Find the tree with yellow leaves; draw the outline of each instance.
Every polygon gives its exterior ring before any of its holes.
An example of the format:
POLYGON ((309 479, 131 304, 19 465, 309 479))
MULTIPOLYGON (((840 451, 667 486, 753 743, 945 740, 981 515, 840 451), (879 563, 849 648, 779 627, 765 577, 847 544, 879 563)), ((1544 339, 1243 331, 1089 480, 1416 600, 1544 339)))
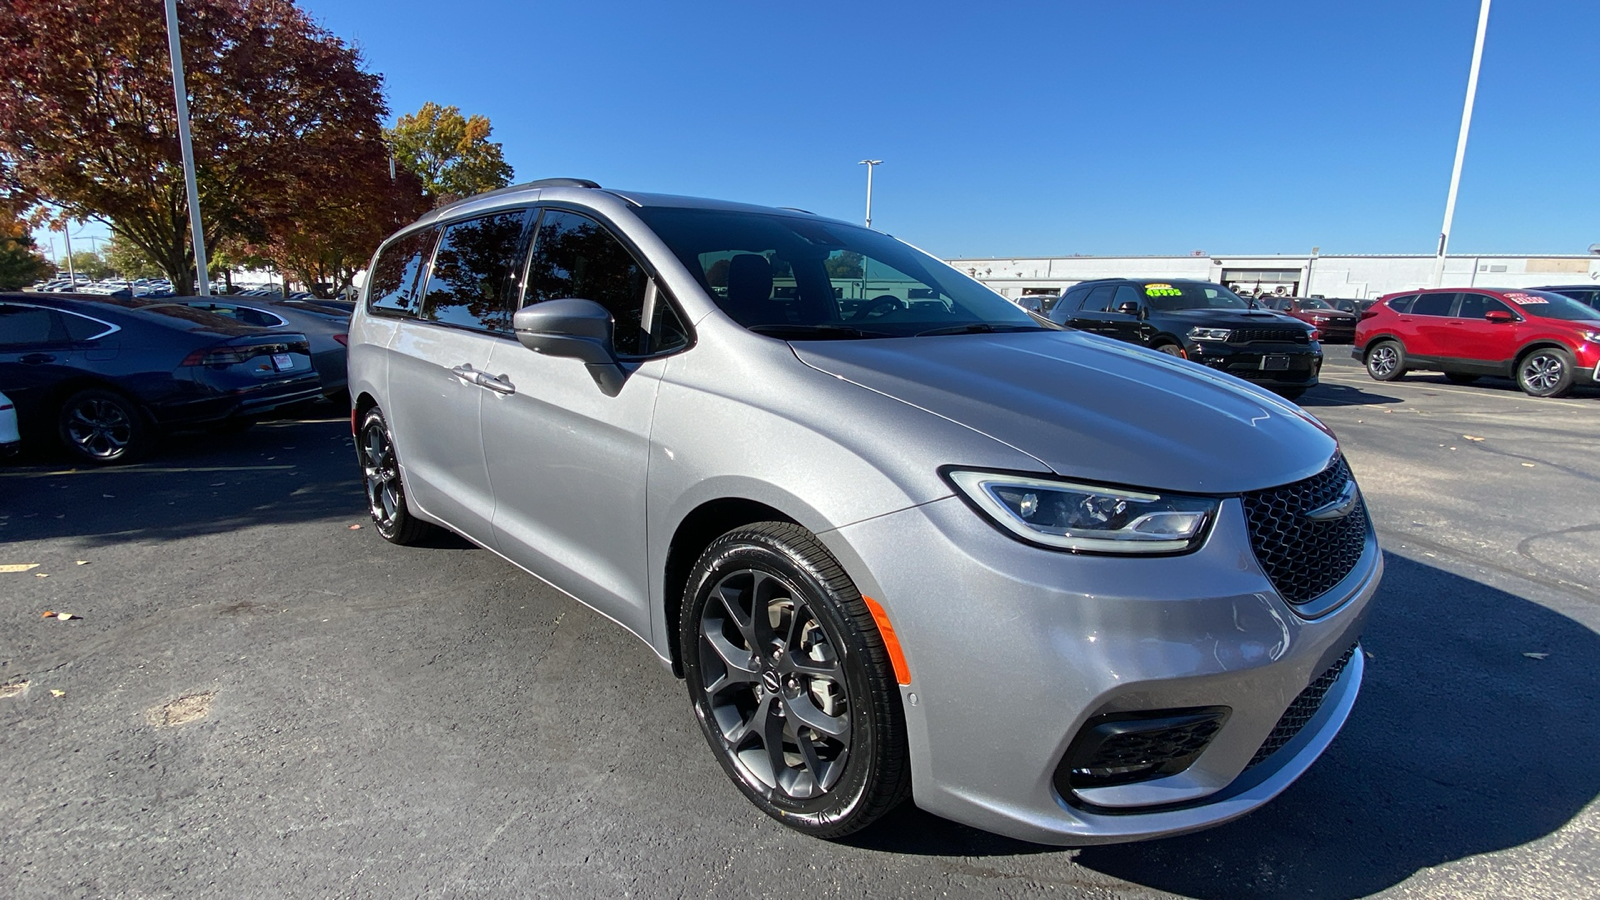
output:
POLYGON ((430 101, 415 113, 400 116, 394 128, 384 131, 397 165, 417 176, 422 183, 424 193, 435 206, 511 184, 513 168, 504 161, 500 144, 489 140, 492 128, 488 118, 481 115, 463 116, 457 106, 441 106, 430 101))

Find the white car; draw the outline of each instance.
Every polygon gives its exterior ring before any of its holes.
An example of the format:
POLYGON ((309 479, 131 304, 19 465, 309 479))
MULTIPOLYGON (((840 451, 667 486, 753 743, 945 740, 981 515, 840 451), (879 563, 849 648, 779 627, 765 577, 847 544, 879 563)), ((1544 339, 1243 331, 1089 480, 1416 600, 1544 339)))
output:
POLYGON ((0 392, 0 457, 5 457, 14 454, 20 447, 20 438, 15 407, 9 398, 0 392))

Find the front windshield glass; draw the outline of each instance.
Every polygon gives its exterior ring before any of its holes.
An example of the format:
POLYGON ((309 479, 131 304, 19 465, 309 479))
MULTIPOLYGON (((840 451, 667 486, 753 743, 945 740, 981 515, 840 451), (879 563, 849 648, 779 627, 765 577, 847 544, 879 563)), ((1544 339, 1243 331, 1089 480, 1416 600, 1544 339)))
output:
POLYGON ((1515 304, 1523 313, 1547 318, 1573 321, 1600 320, 1600 311, 1565 296, 1543 291, 1523 291, 1521 292, 1507 292, 1503 295, 1515 304))
POLYGON ((1312 298, 1308 298, 1299 300, 1300 309, 1309 310, 1332 310, 1336 308, 1322 299, 1312 298))
POLYGON ((1143 291, 1151 307, 1161 310, 1201 309, 1205 308, 1250 309, 1252 305, 1222 285, 1206 282, 1183 282, 1175 281, 1170 283, 1154 282, 1143 285, 1143 291))
POLYGON ((643 208, 637 213, 663 240, 723 311, 749 330, 788 340, 890 337, 1052 329, 1001 296, 941 262, 890 237, 866 229, 800 215, 678 208, 643 208))

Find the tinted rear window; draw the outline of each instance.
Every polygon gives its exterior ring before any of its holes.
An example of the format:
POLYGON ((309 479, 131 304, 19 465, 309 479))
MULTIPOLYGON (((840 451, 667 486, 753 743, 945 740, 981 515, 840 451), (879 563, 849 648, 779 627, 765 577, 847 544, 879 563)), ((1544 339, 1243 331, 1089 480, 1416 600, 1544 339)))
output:
POLYGON ((1414 315, 1435 316, 1449 316, 1455 301, 1456 293, 1438 293, 1436 294, 1424 294, 1417 297, 1410 310, 1410 314, 1414 315))
POLYGON ((369 307, 375 311, 406 314, 416 314, 420 305, 420 292, 418 288, 418 276, 432 248, 438 231, 430 229, 418 232, 394 241, 382 250, 373 266, 367 286, 369 307))
POLYGON ((5 305, 0 305, 0 345, 21 345, 41 343, 65 339, 58 329, 56 318, 51 311, 42 308, 5 305))

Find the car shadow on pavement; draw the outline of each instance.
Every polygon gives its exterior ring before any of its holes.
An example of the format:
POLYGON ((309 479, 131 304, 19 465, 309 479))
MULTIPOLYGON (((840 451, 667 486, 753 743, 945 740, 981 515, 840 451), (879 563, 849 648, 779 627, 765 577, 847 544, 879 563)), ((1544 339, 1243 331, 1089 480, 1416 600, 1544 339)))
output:
MULTIPOLYGON (((1600 727, 1600 709, 1593 701, 1594 672, 1600 669, 1600 637, 1580 623, 1528 600, 1389 552, 1387 573, 1362 640, 1369 657, 1365 683, 1351 719, 1325 755, 1287 792, 1248 817, 1192 835, 1140 843, 1091 847, 1075 851, 1075 864, 1142 886, 1205 900, 1290 897, 1335 900, 1360 897, 1397 885, 1424 868, 1534 842, 1558 830, 1600 794, 1600 764, 1591 751, 1600 727)), ((906 804, 874 827, 846 842, 861 848, 902 854, 978 857, 1073 851, 1013 841, 940 819, 906 804)))
POLYGON ((154 455, 135 464, 101 467, 75 465, 61 456, 27 456, 0 469, 0 543, 72 537, 103 543, 166 539, 233 530, 258 525, 325 519, 348 519, 351 524, 367 524, 366 502, 350 436, 347 413, 324 403, 302 418, 267 421, 238 434, 180 434, 167 437, 154 455))
POLYGON ((1387 573, 1362 641, 1369 657, 1367 677, 1352 717, 1324 757, 1282 796, 1248 817, 1206 832, 1149 843, 1083 849, 1076 859, 1080 865, 1139 884, 1195 898, 1355 898, 1389 888, 1427 867, 1523 845, 1554 833, 1600 794, 1600 763, 1591 751, 1600 727, 1600 709, 1594 702, 1594 672, 1600 669, 1600 636, 1577 621, 1525 599, 1389 552, 1387 573))
POLYGON ((1405 403, 1404 399, 1353 386, 1324 381, 1311 389, 1294 402, 1302 407, 1367 405, 1388 405, 1405 403))

